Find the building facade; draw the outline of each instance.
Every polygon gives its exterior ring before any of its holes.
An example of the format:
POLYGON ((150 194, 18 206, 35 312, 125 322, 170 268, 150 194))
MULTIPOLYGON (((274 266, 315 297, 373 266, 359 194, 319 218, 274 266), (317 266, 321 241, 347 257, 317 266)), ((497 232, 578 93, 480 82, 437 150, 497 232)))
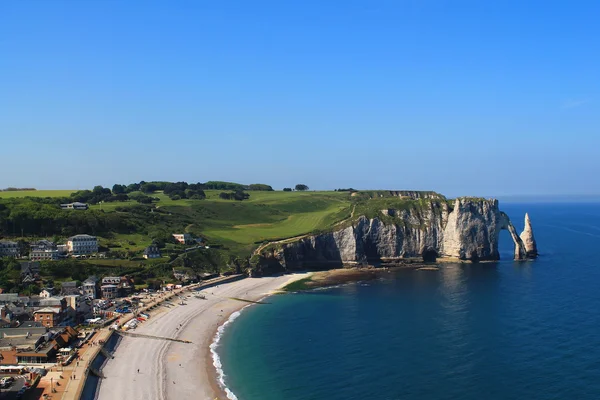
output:
POLYGON ((67 245, 67 249, 70 254, 75 255, 86 255, 98 252, 98 242, 96 237, 89 235, 84 234, 80 234, 68 238, 67 245))
POLYGON ((80 322, 91 313, 91 302, 80 295, 69 295, 65 297, 67 308, 66 312, 68 318, 77 323, 80 322))
POLYGON ((83 282, 82 286, 82 290, 84 297, 92 299, 96 299, 98 296, 98 278, 94 276, 91 276, 83 282))
POLYGON ((149 246, 145 249, 143 254, 143 258, 147 259, 151 259, 160 258, 161 256, 160 250, 159 250, 158 246, 154 245, 149 246))
POLYGON ((86 210, 89 208, 88 204, 79 202, 75 202, 73 203, 61 204, 61 209, 68 210, 72 209, 73 210, 86 210))
POLYGON ((56 245, 52 242, 47 240, 41 240, 32 245, 31 244, 30 259, 37 261, 42 260, 55 260, 59 258, 59 252, 56 245))
POLYGON ((0 240, 0 257, 17 257, 20 255, 18 243, 11 241, 4 240, 0 240))
POLYGON ((181 234, 172 234, 172 235, 179 243, 186 244, 194 242, 194 240, 191 234, 185 233, 181 234))
POLYGON ((118 297, 118 286, 113 284, 105 284, 107 285, 102 285, 101 288, 102 298, 107 299, 114 299, 118 297))
POLYGON ((63 313, 61 309, 47 307, 34 311, 34 321, 39 323, 46 327, 53 327, 57 326, 62 322, 63 318, 63 313))

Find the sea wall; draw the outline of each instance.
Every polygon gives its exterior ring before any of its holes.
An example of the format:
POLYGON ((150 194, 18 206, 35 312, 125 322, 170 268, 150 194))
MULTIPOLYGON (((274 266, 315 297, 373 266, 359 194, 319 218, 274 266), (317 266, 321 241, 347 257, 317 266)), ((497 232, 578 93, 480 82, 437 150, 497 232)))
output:
POLYGON ((82 400, 93 400, 97 398, 97 394, 101 380, 97 373, 102 373, 102 369, 109 358, 106 356, 113 353, 116 349, 121 339, 120 336, 111 331, 105 342, 95 354, 92 358, 89 363, 90 368, 87 368, 84 377, 85 383, 78 398, 82 400))

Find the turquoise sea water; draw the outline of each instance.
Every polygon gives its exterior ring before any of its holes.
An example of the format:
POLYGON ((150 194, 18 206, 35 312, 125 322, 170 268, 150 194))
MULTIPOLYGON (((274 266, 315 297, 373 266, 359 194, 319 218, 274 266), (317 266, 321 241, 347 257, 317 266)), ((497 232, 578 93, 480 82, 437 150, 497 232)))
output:
POLYGON ((511 238, 506 234, 501 237, 501 261, 496 263, 440 265, 440 271, 399 270, 380 280, 303 293, 269 297, 270 305, 247 307, 236 320, 226 328, 218 348, 228 388, 241 400, 376 399, 600 399, 600 264, 597 253, 600 248, 600 204, 535 204, 519 205, 505 204, 501 206, 521 231, 524 212, 530 213, 541 256, 535 262, 513 262, 511 238))

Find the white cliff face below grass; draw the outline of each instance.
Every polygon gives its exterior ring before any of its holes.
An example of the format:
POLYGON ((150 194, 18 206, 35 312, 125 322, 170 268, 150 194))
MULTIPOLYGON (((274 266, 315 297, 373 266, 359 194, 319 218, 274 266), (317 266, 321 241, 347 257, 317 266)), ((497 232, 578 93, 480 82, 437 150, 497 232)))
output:
POLYGON ((352 225, 337 231, 306 237, 296 242, 287 244, 275 254, 280 263, 290 268, 295 268, 310 265, 376 261, 381 259, 424 258, 453 258, 472 261, 499 260, 498 243, 500 231, 507 228, 515 244, 515 259, 535 258, 537 251, 530 222, 527 216, 525 230, 519 238, 507 215, 498 209, 498 200, 489 200, 460 198, 455 200, 452 210, 446 202, 432 200, 424 207, 408 210, 385 210, 381 218, 373 218, 359 217, 352 225))

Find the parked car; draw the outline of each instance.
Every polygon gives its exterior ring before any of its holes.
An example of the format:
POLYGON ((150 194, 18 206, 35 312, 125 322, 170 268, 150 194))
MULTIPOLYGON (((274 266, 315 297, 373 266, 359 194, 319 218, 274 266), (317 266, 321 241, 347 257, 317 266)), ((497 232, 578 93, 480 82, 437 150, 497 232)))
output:
POLYGON ((10 387, 14 381, 14 378, 12 377, 2 377, 4 378, 0 379, 0 388, 4 389, 10 387))

